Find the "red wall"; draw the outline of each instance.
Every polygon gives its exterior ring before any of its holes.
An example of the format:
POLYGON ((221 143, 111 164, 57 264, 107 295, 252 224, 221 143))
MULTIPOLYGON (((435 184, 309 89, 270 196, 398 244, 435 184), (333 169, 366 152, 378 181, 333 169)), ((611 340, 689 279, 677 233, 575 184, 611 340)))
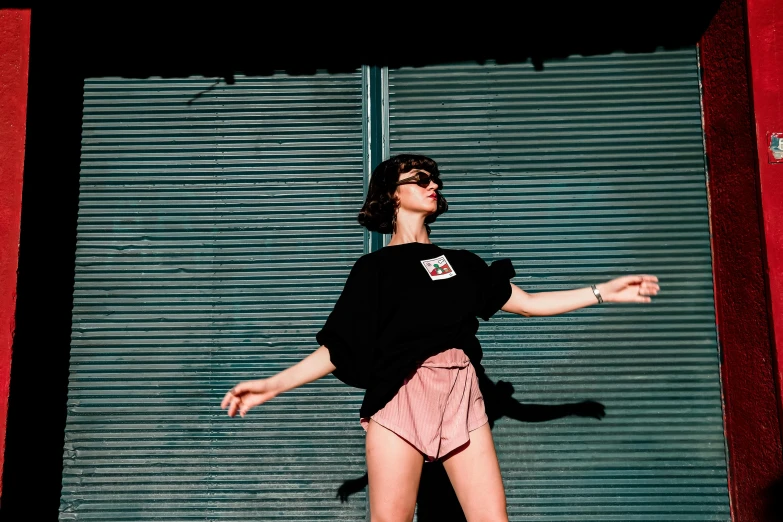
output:
MULTIPOLYGON (((20 225, 27 100, 30 29, 30 9, 2 9, 0 13, 0 188, 0 268, 0 474, 5 452, 5 440, 12 344, 13 340, 20 225)), ((0 480, 0 494, 3 485, 0 480)))
POLYGON ((749 53, 752 70, 752 92, 756 125, 756 141, 759 170, 759 188, 762 206, 762 219, 765 236, 766 263, 769 293, 769 307, 777 353, 776 361, 778 394, 779 398, 783 397, 783 158, 776 160, 769 150, 771 133, 779 133, 783 140, 783 4, 778 0, 748 0, 748 19, 749 53))
MULTIPOLYGON (((748 67, 744 0, 724 0, 700 43, 703 78, 703 102, 706 146, 717 325, 720 349, 726 438, 728 450, 729 487, 734 521, 766 521, 768 487, 783 478, 783 454, 775 385, 774 348, 770 334, 769 296, 763 261, 764 232, 760 207, 755 123, 748 67)), ((761 69, 771 79, 783 79, 778 71, 761 69)), ((781 0, 759 0, 770 5, 781 0)), ((758 63, 753 63, 753 69, 757 73, 758 63)))

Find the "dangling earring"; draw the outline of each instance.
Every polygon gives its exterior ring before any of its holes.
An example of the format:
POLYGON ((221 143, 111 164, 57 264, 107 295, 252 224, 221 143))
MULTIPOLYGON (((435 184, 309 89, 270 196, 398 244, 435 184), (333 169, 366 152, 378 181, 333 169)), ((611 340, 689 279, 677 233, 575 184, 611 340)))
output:
POLYGON ((395 213, 393 215, 391 225, 392 223, 392 233, 396 233, 396 223, 397 213, 395 210, 395 213))

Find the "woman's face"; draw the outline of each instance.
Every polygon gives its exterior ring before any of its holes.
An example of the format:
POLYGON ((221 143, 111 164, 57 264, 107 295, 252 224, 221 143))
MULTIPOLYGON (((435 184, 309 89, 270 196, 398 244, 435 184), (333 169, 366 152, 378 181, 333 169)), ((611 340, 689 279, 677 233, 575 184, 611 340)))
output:
MULTIPOLYGON (((436 211, 438 206, 437 193, 439 186, 433 179, 430 179, 428 184, 424 188, 414 182, 402 184, 397 187, 395 194, 399 201, 399 209, 414 212, 423 212, 429 215, 436 211)), ((413 169, 400 175, 398 181, 413 177, 420 173, 421 176, 429 176, 429 172, 422 169, 413 169)), ((409 181, 417 181, 415 178, 409 181)))

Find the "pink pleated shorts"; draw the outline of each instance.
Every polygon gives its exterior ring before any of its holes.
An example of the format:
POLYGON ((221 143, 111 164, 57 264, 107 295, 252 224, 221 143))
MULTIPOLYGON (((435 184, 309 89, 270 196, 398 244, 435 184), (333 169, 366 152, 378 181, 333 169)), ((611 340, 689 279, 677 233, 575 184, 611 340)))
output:
MULTIPOLYGON (((406 379, 402 387, 391 401, 371 417, 375 422, 392 431, 415 447, 431 462, 445 456, 470 441, 469 433, 487 423, 488 419, 475 370, 469 359, 461 349, 452 348, 437 354, 424 361, 411 376, 406 379)), ((362 417, 361 424, 366 431, 370 420, 362 417)))

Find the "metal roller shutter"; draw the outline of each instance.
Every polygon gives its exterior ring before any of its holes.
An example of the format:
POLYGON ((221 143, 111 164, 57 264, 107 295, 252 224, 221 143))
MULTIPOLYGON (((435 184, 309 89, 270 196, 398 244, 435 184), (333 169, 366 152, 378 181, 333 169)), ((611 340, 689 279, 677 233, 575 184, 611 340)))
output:
POLYGON ((440 163, 451 210, 434 224, 432 240, 441 246, 471 249, 488 261, 510 256, 518 272, 515 283, 530 292, 576 288, 628 273, 651 273, 659 276, 663 292, 651 305, 602 305, 554 317, 526 318, 500 313, 480 331, 488 376, 512 383, 519 402, 551 405, 593 399, 607 406, 604 420, 570 417, 543 423, 526 423, 501 417, 493 430, 507 492, 510 519, 532 521, 683 521, 730 520, 714 309, 696 49, 634 55, 618 54, 550 61, 540 73, 528 65, 469 64, 389 70, 389 153, 415 152, 430 155, 440 163))
POLYGON ((85 84, 82 154, 71 361, 61 509, 62 520, 272 520, 365 520, 364 492, 342 505, 334 497, 339 484, 364 472, 363 432, 356 417, 362 394, 329 377, 272 400, 243 420, 230 419, 218 408, 221 397, 236 381, 270 375, 301 359, 316 347, 314 337, 338 296, 353 261, 364 253, 366 240, 354 217, 363 200, 363 79, 360 73, 340 75, 237 77, 233 86, 207 79, 88 79, 85 84))

